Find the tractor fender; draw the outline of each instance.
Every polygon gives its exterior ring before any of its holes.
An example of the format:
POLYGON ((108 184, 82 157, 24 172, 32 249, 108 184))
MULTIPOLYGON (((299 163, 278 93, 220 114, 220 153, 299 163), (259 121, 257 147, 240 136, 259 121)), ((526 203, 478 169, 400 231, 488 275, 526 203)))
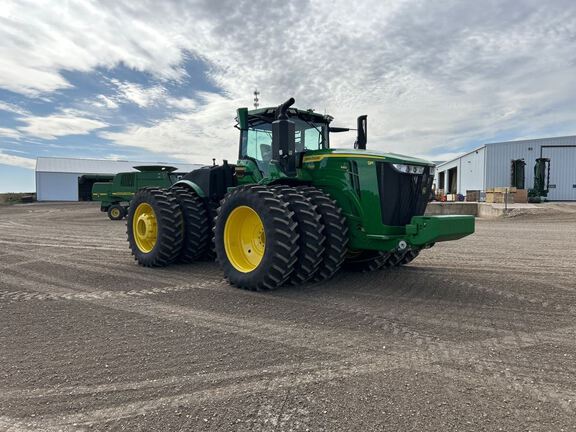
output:
POLYGON ((189 180, 184 180, 184 179, 178 181, 171 186, 171 188, 179 185, 183 185, 187 186, 191 188, 197 193, 199 197, 203 198, 207 198, 205 193, 200 186, 193 182, 189 180))

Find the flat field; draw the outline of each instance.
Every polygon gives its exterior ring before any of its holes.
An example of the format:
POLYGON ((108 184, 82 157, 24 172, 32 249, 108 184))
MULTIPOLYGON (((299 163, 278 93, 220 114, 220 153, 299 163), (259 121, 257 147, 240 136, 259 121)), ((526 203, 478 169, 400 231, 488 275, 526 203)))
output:
POLYGON ((94 204, 37 204, 0 207, 0 431, 120 430, 135 431, 381 431, 575 430, 576 419, 576 206, 551 206, 541 214, 494 220, 477 220, 477 234, 459 241, 436 245, 404 268, 367 274, 341 273, 329 282, 266 293, 247 292, 229 286, 213 261, 151 270, 137 266, 127 247, 124 221, 111 222, 94 204))

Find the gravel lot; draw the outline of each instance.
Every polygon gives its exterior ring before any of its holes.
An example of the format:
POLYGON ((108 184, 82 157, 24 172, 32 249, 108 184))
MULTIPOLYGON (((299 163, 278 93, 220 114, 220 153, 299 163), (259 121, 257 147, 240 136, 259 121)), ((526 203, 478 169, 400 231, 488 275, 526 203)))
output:
POLYGON ((499 220, 478 220, 476 234, 460 241, 445 243, 423 252, 412 264, 401 269, 368 274, 341 273, 331 282, 261 294, 231 288, 223 281, 216 263, 206 263, 147 270, 136 265, 127 248, 124 222, 112 222, 93 204, 39 204, 0 207, 0 431, 102 430, 343 431, 400 430, 457 431, 576 430, 576 206, 550 206, 546 212, 499 220))

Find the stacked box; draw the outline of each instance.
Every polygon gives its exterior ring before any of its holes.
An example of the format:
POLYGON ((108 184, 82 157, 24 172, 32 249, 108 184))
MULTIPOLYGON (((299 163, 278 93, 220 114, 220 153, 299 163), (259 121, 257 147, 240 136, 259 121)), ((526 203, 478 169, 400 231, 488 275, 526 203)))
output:
POLYGON ((514 195, 514 202, 517 203, 528 203, 528 190, 526 189, 517 189, 513 195, 514 195))
POLYGON ((497 203, 502 204, 506 202, 506 200, 508 204, 514 204, 514 194, 510 193, 503 192, 495 190, 501 188, 495 188, 492 190, 486 190, 486 203, 497 203))
POLYGON ((480 198, 480 190, 467 190, 466 193, 466 201, 471 202, 478 202, 480 198))

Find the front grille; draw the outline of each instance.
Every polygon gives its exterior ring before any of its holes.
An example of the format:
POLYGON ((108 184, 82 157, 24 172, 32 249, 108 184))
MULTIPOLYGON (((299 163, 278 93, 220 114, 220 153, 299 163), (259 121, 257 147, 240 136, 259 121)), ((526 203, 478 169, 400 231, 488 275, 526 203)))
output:
POLYGON ((391 164, 383 162, 376 162, 382 219, 382 224, 393 226, 403 226, 409 223, 413 216, 419 216, 424 214, 430 196, 433 177, 430 173, 430 168, 426 167, 423 175, 408 174, 397 171, 391 164))

